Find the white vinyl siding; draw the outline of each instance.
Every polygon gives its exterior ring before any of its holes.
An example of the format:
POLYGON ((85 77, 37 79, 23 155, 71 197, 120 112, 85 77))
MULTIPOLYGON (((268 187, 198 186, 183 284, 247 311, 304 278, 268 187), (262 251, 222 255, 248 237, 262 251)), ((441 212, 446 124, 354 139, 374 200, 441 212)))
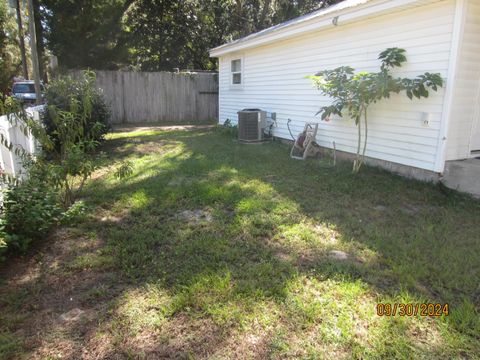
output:
POLYGON ((457 70, 454 86, 447 138, 446 160, 464 159, 470 157, 470 144, 471 136, 476 124, 477 119, 474 117, 478 116, 480 76, 480 1, 476 0, 468 0, 466 6, 466 14, 458 57, 457 70))
MULTIPOLYGON (((339 151, 356 152, 357 131, 353 121, 346 119, 334 119, 329 122, 320 121, 320 116, 314 116, 320 107, 331 103, 331 99, 322 96, 306 77, 323 69, 330 69, 344 65, 352 66, 358 71, 378 71, 380 63, 377 59, 379 53, 388 47, 400 47, 406 49, 408 62, 395 75, 413 77, 424 72, 439 72, 445 79, 448 71, 455 6, 455 0, 445 0, 413 9, 401 10, 393 14, 381 16, 342 26, 341 17, 338 26, 267 45, 242 51, 243 67, 242 79, 244 83, 240 92, 230 89, 231 61, 240 55, 234 53, 219 57, 220 78, 219 121, 223 123, 226 119, 237 120, 237 111, 246 108, 261 108, 270 112, 276 112, 278 127, 274 128, 274 136, 290 139, 286 125, 288 118, 292 119, 291 130, 296 135, 303 129, 304 122, 316 122, 320 123, 317 140, 320 145, 331 148, 334 140, 339 151)), ((444 88, 437 92, 430 92, 430 98, 410 101, 405 94, 394 95, 390 99, 372 106, 369 115, 369 139, 367 147, 367 156, 434 171, 442 113, 444 88), (425 112, 429 114, 430 123, 427 127, 421 123, 425 112)))

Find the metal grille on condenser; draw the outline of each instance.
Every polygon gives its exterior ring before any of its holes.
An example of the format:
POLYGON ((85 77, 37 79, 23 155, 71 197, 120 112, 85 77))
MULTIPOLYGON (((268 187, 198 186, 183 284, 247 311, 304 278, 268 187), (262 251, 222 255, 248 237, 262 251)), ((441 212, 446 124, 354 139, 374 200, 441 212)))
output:
POLYGON ((246 140, 258 140, 258 113, 243 113, 239 122, 239 138, 246 140))

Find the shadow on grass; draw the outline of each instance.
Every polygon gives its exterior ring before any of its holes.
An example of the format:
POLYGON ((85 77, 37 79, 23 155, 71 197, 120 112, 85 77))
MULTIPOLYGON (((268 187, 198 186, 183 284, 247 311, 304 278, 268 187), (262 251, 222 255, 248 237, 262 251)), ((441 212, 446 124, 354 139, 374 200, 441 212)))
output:
MULTIPOLYGON (((480 296, 476 283, 468 278, 478 278, 480 269, 475 260, 480 256, 478 226, 479 202, 457 194, 447 196, 432 185, 401 178, 376 169, 368 168, 356 176, 350 173, 347 165, 341 165, 339 169, 319 169, 316 162, 297 162, 287 159, 285 147, 279 144, 267 144, 260 147, 250 147, 203 132, 194 134, 178 133, 140 137, 145 142, 159 140, 166 148, 177 149, 180 141, 180 151, 166 152, 161 164, 147 159, 133 177, 124 183, 106 184, 100 180, 91 184, 96 199, 103 204, 117 202, 122 198, 133 200, 138 196, 147 199, 137 212, 162 211, 168 216, 183 209, 207 206, 234 209, 247 199, 258 199, 258 208, 252 208, 252 214, 272 215, 266 236, 271 237, 280 224, 295 225, 303 216, 319 224, 333 224, 345 242, 362 243, 381 255, 378 260, 396 268, 401 277, 397 279, 399 288, 422 291, 427 290, 422 286, 414 288, 422 282, 429 283, 430 291, 421 295, 433 295, 438 301, 455 301, 465 295, 475 298, 480 296), (274 208, 280 204, 287 204, 293 208, 286 217, 275 218, 274 208), (265 188, 264 199, 256 188, 245 185, 254 180, 257 186, 265 188), (455 274, 446 274, 444 269, 455 267, 455 274), (271 197, 279 196, 279 201, 271 197)), ((118 159, 129 156, 133 153, 119 154, 118 159)), ((115 146, 123 146, 121 141, 115 146)))
MULTIPOLYGON (((437 357, 452 355, 471 356, 477 349, 473 345, 477 323, 471 318, 477 316, 480 245, 478 238, 478 202, 462 196, 446 196, 430 185, 404 179, 367 167, 357 176, 351 175, 348 164, 335 169, 319 168, 317 161, 299 162, 288 159, 288 149, 277 142, 256 146, 243 145, 211 132, 150 132, 117 135, 105 145, 113 163, 125 159, 135 159, 135 172, 129 179, 118 181, 108 174, 92 180, 85 190, 85 200, 96 209, 88 221, 78 226, 71 243, 75 249, 68 259, 60 256, 62 273, 51 276, 50 269, 41 268, 39 277, 70 277, 71 287, 58 284, 47 296, 64 299, 75 293, 82 294, 75 302, 79 307, 93 309, 83 326, 62 327, 59 337, 68 343, 79 337, 81 341, 63 353, 75 356, 83 345, 104 357, 121 354, 126 357, 135 354, 163 357, 275 357, 322 356, 333 351, 359 358, 408 357, 413 354, 437 357), (427 301, 448 302, 467 312, 453 327, 439 320, 422 333, 426 322, 419 324, 406 319, 375 318, 374 306, 377 301, 427 301), (81 247, 73 241, 90 233, 94 240, 81 247), (347 260, 339 260, 331 256, 333 250, 345 252, 347 260), (200 218, 184 216, 186 210, 202 212, 200 218), (418 342, 419 338, 433 343, 428 346, 418 342), (441 328, 452 340, 447 343, 441 328), (433 342, 427 333, 439 336, 433 342)), ((63 302, 51 305, 53 314, 71 308, 72 304, 63 302)), ((53 320, 41 333, 54 333, 59 324, 53 320)), ((24 282, 31 285, 37 277, 24 282)))

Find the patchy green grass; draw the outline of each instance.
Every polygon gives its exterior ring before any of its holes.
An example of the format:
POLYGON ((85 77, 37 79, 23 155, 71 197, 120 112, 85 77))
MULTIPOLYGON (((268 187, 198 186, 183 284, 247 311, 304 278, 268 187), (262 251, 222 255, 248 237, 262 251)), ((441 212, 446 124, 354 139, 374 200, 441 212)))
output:
POLYGON ((88 213, 82 222, 64 229, 32 260, 22 260, 0 286, 0 355, 30 358, 227 358, 384 359, 388 358, 471 359, 480 357, 480 203, 468 197, 366 167, 357 176, 351 174, 349 163, 330 168, 327 160, 294 161, 288 158, 288 147, 276 142, 259 145, 242 145, 219 132, 205 131, 130 131, 111 134, 105 145, 111 164, 97 172, 84 191, 83 200, 88 213), (449 303, 450 315, 440 317, 403 316, 381 317, 376 314, 376 303, 449 303), (135 172, 127 179, 117 180, 112 173, 122 160, 132 160, 135 172), (76 306, 86 312, 77 323, 61 323, 57 317, 76 306), (341 251, 347 259, 337 259, 332 252, 341 251))
POLYGON ((13 355, 18 349, 18 343, 17 341, 12 334, 8 333, 0 333, 0 358, 7 358, 13 355))

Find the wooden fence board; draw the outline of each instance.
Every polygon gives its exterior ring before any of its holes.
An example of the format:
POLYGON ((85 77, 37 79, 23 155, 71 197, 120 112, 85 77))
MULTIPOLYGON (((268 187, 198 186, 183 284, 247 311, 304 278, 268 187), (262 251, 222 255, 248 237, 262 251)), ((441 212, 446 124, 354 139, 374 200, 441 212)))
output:
MULTIPOLYGON (((97 75, 97 86, 103 90, 107 101, 111 105, 112 115, 112 124, 124 124, 163 123, 167 124, 182 123, 197 124, 201 123, 214 122, 218 119, 218 75, 211 73, 194 73, 190 74, 163 72, 136 72, 114 71, 95 71, 97 75)), ((81 70, 71 70, 70 74, 77 77, 81 74, 81 70)))

